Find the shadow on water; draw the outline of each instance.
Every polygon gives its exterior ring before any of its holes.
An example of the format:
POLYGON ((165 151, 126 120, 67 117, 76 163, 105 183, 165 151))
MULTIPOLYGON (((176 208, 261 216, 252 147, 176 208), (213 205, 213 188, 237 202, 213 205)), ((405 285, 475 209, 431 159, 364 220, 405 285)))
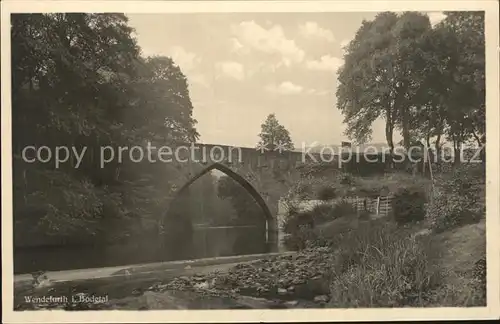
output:
POLYGON ((216 176, 212 173, 203 176, 189 186, 183 189, 171 206, 164 219, 165 241, 164 250, 167 256, 175 260, 263 253, 271 252, 271 248, 266 242, 266 214, 251 195, 248 190, 228 176, 216 176))
POLYGON ((209 218, 211 210, 206 211, 198 205, 199 201, 193 201, 193 196, 188 192, 179 198, 167 217, 166 224, 165 244, 163 250, 167 259, 176 260, 252 254, 266 253, 271 251, 271 247, 266 243, 266 225, 262 211, 257 208, 249 208, 246 212, 244 220, 234 221, 224 221, 214 224, 210 224, 211 219, 197 217, 199 213, 207 213, 209 218))
POLYGON ((91 244, 75 246, 40 246, 14 249, 14 268, 16 274, 41 270, 50 271, 117 266, 144 263, 252 254, 269 253, 272 247, 266 243, 266 227, 263 212, 247 192, 230 189, 238 194, 236 202, 219 198, 214 184, 218 180, 209 176, 205 183, 200 179, 183 195, 177 198, 164 222, 165 235, 159 238, 157 230, 143 233, 126 242, 115 244, 91 244))
POLYGON ((195 227, 192 236, 192 243, 188 244, 184 239, 173 244, 171 248, 159 250, 157 238, 143 239, 139 242, 131 242, 124 244, 104 246, 53 246, 22 248, 16 250, 14 254, 15 264, 15 273, 25 273, 40 270, 53 270, 51 271, 115 266, 163 261, 168 261, 227 256, 267 253, 271 251, 265 240, 265 231, 257 227, 229 227, 219 226, 217 227, 195 227))

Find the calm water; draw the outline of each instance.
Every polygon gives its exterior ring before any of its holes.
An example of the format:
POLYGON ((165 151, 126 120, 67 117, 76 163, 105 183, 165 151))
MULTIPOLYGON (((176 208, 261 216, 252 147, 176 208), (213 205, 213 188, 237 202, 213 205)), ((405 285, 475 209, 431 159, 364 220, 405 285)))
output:
POLYGON ((25 273, 40 270, 63 270, 112 266, 153 262, 224 256, 265 253, 271 252, 266 242, 265 229, 258 227, 213 227, 211 228, 195 228, 191 245, 184 244, 179 241, 179 245, 168 248, 160 248, 158 239, 153 237, 147 240, 140 240, 123 245, 107 246, 53 247, 20 248, 14 251, 14 273, 25 273))

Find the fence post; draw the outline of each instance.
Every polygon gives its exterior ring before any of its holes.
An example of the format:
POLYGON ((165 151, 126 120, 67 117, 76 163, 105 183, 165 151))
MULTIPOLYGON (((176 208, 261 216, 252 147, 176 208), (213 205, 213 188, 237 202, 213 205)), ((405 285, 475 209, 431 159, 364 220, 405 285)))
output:
POLYGON ((376 211, 376 215, 378 216, 380 211, 380 196, 378 196, 377 199, 376 211))

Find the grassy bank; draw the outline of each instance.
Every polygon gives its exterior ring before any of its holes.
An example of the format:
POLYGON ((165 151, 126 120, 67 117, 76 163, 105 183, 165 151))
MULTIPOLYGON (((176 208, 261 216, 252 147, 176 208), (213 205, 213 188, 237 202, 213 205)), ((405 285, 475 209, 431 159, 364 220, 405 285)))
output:
POLYGON ((332 255, 329 280, 330 289, 328 307, 357 307, 450 306, 484 306, 486 302, 485 295, 485 228, 484 171, 481 166, 470 165, 459 167, 448 173, 436 175, 434 186, 429 180, 421 177, 398 173, 365 178, 341 174, 334 179, 308 178, 291 191, 290 200, 312 198, 326 201, 352 195, 393 195, 393 213, 385 218, 375 220, 349 208, 341 208, 342 200, 336 205, 327 204, 305 211, 290 208, 285 223, 290 235, 288 239, 292 246, 299 249, 321 247, 327 247, 332 255))

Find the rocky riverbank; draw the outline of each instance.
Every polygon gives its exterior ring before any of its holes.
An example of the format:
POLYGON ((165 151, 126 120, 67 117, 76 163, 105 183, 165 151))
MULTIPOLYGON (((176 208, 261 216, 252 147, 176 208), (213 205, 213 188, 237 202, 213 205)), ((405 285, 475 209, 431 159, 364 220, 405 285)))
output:
MULTIPOLYGON (((26 303, 21 300, 16 307, 18 310, 51 308, 71 310, 88 309, 195 309, 268 308, 323 307, 329 301, 329 292, 328 279, 332 255, 331 251, 325 247, 301 251, 300 253, 267 257, 256 261, 234 264, 221 270, 214 267, 212 271, 204 271, 198 272, 188 266, 184 275, 176 276, 172 273, 162 279, 157 276, 146 281, 139 281, 134 285, 131 280, 107 284, 106 289, 111 293, 117 289, 121 290, 120 294, 113 295, 104 303, 75 303, 71 297, 66 303, 57 302, 41 304, 26 303)), ((83 282, 78 288, 72 289, 72 294, 82 296, 102 295, 105 291, 102 286, 94 282, 93 288, 83 282)), ((61 284, 57 287, 49 288, 44 293, 59 291, 63 290, 61 284)))

